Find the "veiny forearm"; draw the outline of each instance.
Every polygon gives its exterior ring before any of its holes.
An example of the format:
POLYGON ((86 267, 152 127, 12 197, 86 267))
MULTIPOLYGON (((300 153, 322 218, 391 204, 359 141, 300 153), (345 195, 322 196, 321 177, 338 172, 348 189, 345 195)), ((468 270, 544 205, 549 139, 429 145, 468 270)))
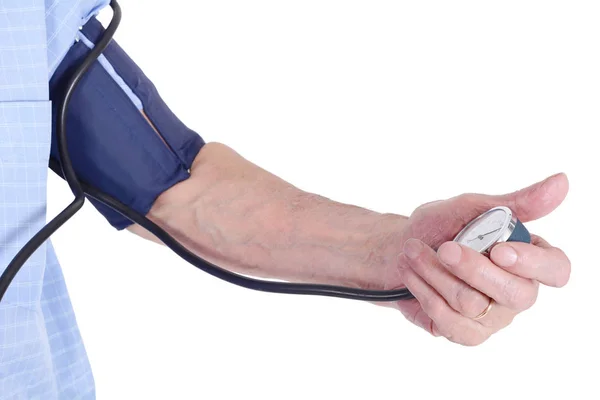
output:
MULTIPOLYGON (((363 208, 340 203, 301 190, 246 160, 226 146, 209 142, 195 159, 190 179, 173 187, 158 198, 149 214, 149 218, 165 228, 189 249, 210 261, 229 269, 246 274, 302 282, 314 282, 374 288, 382 288, 387 265, 392 265, 396 256, 394 241, 398 240, 405 218, 397 215, 377 213, 363 208)), ((132 227, 133 232, 141 233, 141 227, 132 227)))

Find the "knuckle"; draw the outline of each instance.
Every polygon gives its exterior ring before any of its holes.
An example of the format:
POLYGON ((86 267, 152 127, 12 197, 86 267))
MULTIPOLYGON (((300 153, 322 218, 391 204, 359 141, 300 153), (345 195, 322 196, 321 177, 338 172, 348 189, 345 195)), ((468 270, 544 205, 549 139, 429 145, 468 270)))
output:
POLYGON ((477 201, 478 199, 478 195, 474 193, 465 193, 458 195, 456 198, 459 202, 472 203, 477 201))
POLYGON ((530 308, 536 303, 538 294, 538 285, 533 283, 531 285, 527 287, 527 289, 522 291, 522 302, 523 306, 522 309, 525 310, 530 308))
POLYGON ((433 297, 427 297, 422 304, 423 309, 424 309, 429 317, 434 321, 439 321, 443 317, 444 309, 444 305, 442 301, 433 297))
POLYGON ((502 286, 502 295, 508 307, 514 309, 519 309, 520 307, 519 300, 520 296, 519 289, 517 288, 513 279, 507 279, 502 286))
POLYGON ((524 296, 522 301, 521 302, 519 309, 523 311, 528 309, 532 307, 535 303, 537 299, 537 295, 530 295, 528 296, 524 296))
MULTIPOLYGON (((468 209, 475 208, 480 202, 479 195, 472 193, 463 193, 453 198, 453 203, 456 204, 456 210, 467 208, 468 209)), ((456 212, 455 216, 461 220, 462 220, 460 213, 456 212)), ((467 220, 462 222, 468 222, 467 220)))
POLYGON ((462 193, 464 194, 457 195, 454 199, 455 201, 460 203, 464 202, 468 202, 471 196, 471 194, 469 193, 462 193))
POLYGON ((490 337, 491 333, 484 329, 478 329, 470 327, 465 326, 462 324, 456 324, 449 326, 444 335, 446 339, 454 343, 469 347, 477 346, 483 343, 490 337))
POLYGON ((414 209, 414 210, 410 215, 411 218, 417 218, 423 214, 431 204, 432 203, 427 203, 423 204, 414 209))
POLYGON ((538 291, 537 286, 533 283, 530 285, 524 285, 520 282, 512 280, 508 280, 503 289, 503 293, 508 307, 516 310, 523 311, 528 309, 534 305, 537 299, 537 295, 538 291))
POLYGON ((514 320, 514 319, 518 313, 514 312, 506 315, 502 318, 497 319, 494 327, 493 328, 493 332, 497 332, 509 326, 514 320))
POLYGON ((419 314, 419 309, 416 309, 418 310, 411 312, 406 311, 408 310, 400 309, 404 317, 411 323, 416 324, 417 318, 418 312, 419 314))
POLYGON ((458 283, 456 288, 455 293, 453 297, 453 307, 457 311, 463 315, 468 316, 474 316, 478 314, 477 308, 481 302, 480 302, 478 297, 473 290, 468 287, 464 284, 458 283))
POLYGON ((433 320, 432 320, 429 325, 429 329, 428 330, 431 335, 435 337, 437 337, 441 336, 441 333, 439 329, 433 320))
POLYGON ((453 325, 446 324, 442 325, 437 325, 436 323, 437 332, 448 340, 452 342, 456 342, 458 337, 455 329, 453 325))
POLYGON ((490 336, 490 335, 477 332, 477 333, 474 332, 470 334, 465 336, 461 344, 465 346, 470 347, 478 346, 484 343, 490 336))

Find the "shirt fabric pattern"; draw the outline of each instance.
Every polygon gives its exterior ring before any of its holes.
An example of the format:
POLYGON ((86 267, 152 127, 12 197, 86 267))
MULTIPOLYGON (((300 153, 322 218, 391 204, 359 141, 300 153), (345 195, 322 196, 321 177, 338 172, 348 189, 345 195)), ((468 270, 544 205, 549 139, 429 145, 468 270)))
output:
MULTIPOLYGON (((51 108, 48 91, 48 81, 66 53, 78 37, 79 27, 110 2, 105 0, 0 0, 0 273, 15 254, 46 223, 46 185, 51 133, 51 108)), ((60 267, 49 240, 38 249, 23 267, 12 283, 0 305, 0 399, 95 399, 94 381, 60 267)))

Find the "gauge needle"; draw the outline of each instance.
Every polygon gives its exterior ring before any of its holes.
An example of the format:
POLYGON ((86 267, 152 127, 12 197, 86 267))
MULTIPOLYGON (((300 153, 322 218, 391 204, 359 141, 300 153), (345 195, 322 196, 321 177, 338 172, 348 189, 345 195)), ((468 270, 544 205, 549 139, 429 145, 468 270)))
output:
POLYGON ((490 234, 500 230, 502 228, 498 228, 498 229, 488 232, 484 234, 479 235, 476 237, 467 241, 468 242, 470 242, 476 240, 476 239, 483 240, 484 237, 490 234))

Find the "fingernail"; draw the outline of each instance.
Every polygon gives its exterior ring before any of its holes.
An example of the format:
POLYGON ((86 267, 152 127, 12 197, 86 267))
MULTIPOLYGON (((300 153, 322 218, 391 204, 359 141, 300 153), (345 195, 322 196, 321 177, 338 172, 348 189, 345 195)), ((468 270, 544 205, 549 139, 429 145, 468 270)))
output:
POLYGON ((517 261, 518 255, 514 249, 508 245, 504 245, 506 246, 497 247, 492 250, 491 258, 496 264, 502 267, 510 267, 514 265, 517 261))
POLYGON ((410 239, 405 242, 404 249, 403 248, 404 253, 409 259, 414 260, 418 258, 422 250, 423 246, 421 242, 417 239, 410 239))
POLYGON ((460 245, 454 242, 449 242, 442 244, 438 250, 438 254, 441 261, 446 264, 452 266, 456 265, 460 262, 462 254, 462 250, 460 245))

